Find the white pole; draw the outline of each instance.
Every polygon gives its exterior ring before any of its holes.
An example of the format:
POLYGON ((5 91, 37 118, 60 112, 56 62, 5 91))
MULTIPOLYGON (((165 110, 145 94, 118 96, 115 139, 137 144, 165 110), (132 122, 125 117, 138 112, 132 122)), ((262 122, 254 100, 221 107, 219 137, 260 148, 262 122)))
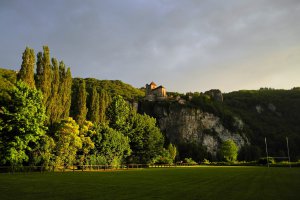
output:
POLYGON ((290 169, 291 167, 290 157, 289 148, 288 137, 286 137, 287 147, 288 154, 289 164, 290 169))
POLYGON ((269 161, 268 156, 267 143, 266 136, 265 139, 265 143, 266 149, 267 159, 267 163, 269 169, 269 161))

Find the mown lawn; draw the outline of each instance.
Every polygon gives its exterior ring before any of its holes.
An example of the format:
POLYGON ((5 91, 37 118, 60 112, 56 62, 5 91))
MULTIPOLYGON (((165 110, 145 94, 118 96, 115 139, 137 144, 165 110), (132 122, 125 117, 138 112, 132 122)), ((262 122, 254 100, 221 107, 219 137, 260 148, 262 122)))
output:
POLYGON ((288 199, 300 199, 300 168, 276 168, 256 167, 196 167, 192 168, 141 169, 137 170, 102 172, 82 172, 30 173, 8 174, 0 174, 0 200, 13 199, 73 199, 109 199, 113 200, 126 199, 181 199, 185 200, 192 199, 207 199, 211 200, 216 199, 224 199, 228 200, 241 199, 257 200, 261 199, 265 200, 288 199))

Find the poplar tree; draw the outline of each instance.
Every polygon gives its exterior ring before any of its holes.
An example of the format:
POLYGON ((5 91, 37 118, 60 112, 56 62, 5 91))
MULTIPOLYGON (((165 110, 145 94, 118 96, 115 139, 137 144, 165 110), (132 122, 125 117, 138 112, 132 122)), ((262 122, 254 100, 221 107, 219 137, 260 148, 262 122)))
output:
POLYGON ((100 115, 99 110, 100 106, 99 101, 99 94, 98 94, 96 86, 94 85, 92 89, 90 104, 89 112, 88 115, 89 120, 97 124, 99 123, 99 113, 100 115))
POLYGON ((41 87, 41 80, 43 72, 43 64, 42 60, 43 56, 42 52, 38 52, 37 56, 37 60, 36 65, 37 66, 36 71, 35 84, 36 82, 36 88, 40 89, 41 87))
POLYGON ((79 86, 79 89, 77 99, 77 110, 78 108, 76 115, 76 120, 79 125, 82 125, 83 123, 86 119, 87 112, 88 110, 86 106, 86 100, 87 96, 86 91, 86 87, 85 80, 82 80, 79 86))
POLYGON ((65 119, 69 117, 70 108, 71 104, 72 78, 70 68, 68 68, 66 72, 65 68, 66 68, 64 63, 62 60, 59 64, 59 75, 60 79, 59 94, 59 99, 58 103, 60 108, 59 111, 59 118, 61 119, 65 119))
POLYGON ((99 95, 99 122, 101 123, 105 123, 107 121, 106 112, 107 109, 111 101, 111 98, 105 90, 101 90, 100 94, 99 95))
POLYGON ((49 123, 51 112, 51 93, 52 73, 50 59, 50 52, 48 46, 43 46, 43 54, 39 53, 38 52, 37 59, 37 88, 41 90, 43 94, 43 104, 45 105, 46 109, 46 114, 48 117, 48 122, 46 123, 49 123))
POLYGON ((50 124, 52 124, 59 121, 60 119, 60 114, 62 106, 60 104, 61 101, 60 100, 61 96, 59 95, 60 79, 59 72, 59 68, 57 59, 53 58, 52 59, 52 74, 51 91, 51 95, 49 99, 50 120, 50 124))
POLYGON ((29 87, 34 88, 35 88, 34 74, 35 58, 34 50, 28 47, 27 46, 24 52, 23 52, 21 69, 20 70, 18 74, 18 80, 20 80, 27 84, 29 87))
POLYGON ((63 109, 62 113, 60 117, 64 119, 69 117, 71 104, 71 100, 72 86, 72 77, 70 68, 67 68, 67 70, 65 74, 65 76, 62 83, 61 83, 64 90, 64 92, 62 98, 62 103, 63 109))

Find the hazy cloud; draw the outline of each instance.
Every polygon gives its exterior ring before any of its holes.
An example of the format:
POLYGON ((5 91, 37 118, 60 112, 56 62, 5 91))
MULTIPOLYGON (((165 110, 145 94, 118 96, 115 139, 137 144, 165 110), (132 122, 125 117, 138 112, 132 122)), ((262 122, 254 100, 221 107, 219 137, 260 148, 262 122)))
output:
POLYGON ((191 0, 182 1, 166 0, 120 0, 84 1, 68 0, 42 1, 36 0, 20 1, 7 1, 0 1, 0 24, 1 28, 0 49, 0 66, 18 69, 21 63, 21 54, 27 45, 38 51, 42 50, 42 44, 49 45, 52 56, 62 59, 72 68, 73 76, 88 77, 94 77, 100 79, 119 79, 139 87, 152 80, 172 91, 202 91, 212 88, 219 88, 224 91, 228 91, 240 89, 255 89, 262 87, 288 88, 300 85, 300 79, 295 75, 300 73, 299 61, 300 31, 300 2, 296 0, 254 0, 250 1, 220 0, 209 0, 205 1, 191 0))

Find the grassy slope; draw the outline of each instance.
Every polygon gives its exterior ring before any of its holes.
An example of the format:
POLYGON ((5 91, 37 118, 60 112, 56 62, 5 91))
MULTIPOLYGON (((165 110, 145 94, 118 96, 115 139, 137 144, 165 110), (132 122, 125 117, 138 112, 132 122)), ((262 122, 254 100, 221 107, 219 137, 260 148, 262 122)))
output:
POLYGON ((299 168, 276 168, 254 167, 202 167, 198 168, 149 169, 142 170, 106 172, 51 173, 39 174, 40 173, 18 174, 0 174, 0 197, 2 200, 7 199, 233 199, 262 199, 266 200, 270 199, 274 200, 279 199, 296 199, 300 194, 299 186, 300 184, 300 172, 299 168))

